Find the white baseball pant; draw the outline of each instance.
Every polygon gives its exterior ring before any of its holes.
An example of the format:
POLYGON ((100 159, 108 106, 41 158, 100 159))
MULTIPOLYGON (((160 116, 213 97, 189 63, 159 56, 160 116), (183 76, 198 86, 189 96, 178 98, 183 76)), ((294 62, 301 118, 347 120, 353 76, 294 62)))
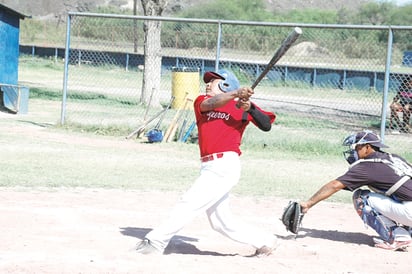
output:
POLYGON ((150 240, 153 245, 161 250, 164 250, 173 236, 179 232, 185 225, 200 213, 206 212, 212 228, 231 239, 238 242, 250 245, 258 249, 264 246, 273 246, 276 240, 276 236, 269 233, 265 233, 256 228, 243 223, 233 216, 229 207, 229 192, 239 181, 241 170, 239 155, 234 152, 225 152, 223 157, 210 161, 201 163, 200 175, 188 191, 180 199, 172 211, 167 221, 147 234, 146 238, 150 240))

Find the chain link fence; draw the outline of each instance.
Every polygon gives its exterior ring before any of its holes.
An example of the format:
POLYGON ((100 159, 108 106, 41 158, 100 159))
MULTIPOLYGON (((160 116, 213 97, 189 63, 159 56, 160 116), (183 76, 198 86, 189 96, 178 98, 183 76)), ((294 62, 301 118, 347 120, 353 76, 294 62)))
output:
MULTIPOLYGON (((96 127, 122 127, 132 132, 144 124, 166 130, 174 119, 179 126, 173 136, 175 140, 189 132, 195 116, 185 102, 193 99, 205 89, 201 78, 205 71, 223 68, 232 70, 238 77, 242 85, 250 86, 264 69, 276 50, 294 27, 299 26, 303 31, 302 35, 255 89, 254 101, 265 108, 274 111, 278 116, 275 131, 287 135, 294 135, 316 140, 325 139, 332 143, 339 143, 348 132, 364 129, 371 129, 380 133, 385 142, 394 147, 393 152, 403 153, 411 148, 411 134, 403 130, 393 119, 389 107, 403 80, 412 74, 412 61, 407 55, 412 37, 412 27, 396 27, 290 24, 185 19, 69 13, 66 50, 67 62, 65 70, 63 107, 61 122, 96 127), (153 86, 147 87, 148 93, 143 91, 145 66, 150 59, 144 53, 145 43, 160 43, 161 50, 156 53, 161 61, 160 79, 153 86), (161 26, 160 41, 145 41, 144 26, 149 20, 161 26), (175 100, 168 112, 162 112, 173 96, 175 100)), ((197 135, 194 129, 191 135, 197 135)))

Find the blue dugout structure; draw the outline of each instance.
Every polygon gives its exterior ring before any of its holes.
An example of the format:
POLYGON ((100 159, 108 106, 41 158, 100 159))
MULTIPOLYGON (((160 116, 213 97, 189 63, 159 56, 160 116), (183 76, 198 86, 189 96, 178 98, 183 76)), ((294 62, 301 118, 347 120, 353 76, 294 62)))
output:
POLYGON ((0 3, 0 83, 0 107, 5 110, 14 113, 27 113, 28 97, 28 88, 18 86, 18 71, 19 49, 20 20, 29 17, 0 3))

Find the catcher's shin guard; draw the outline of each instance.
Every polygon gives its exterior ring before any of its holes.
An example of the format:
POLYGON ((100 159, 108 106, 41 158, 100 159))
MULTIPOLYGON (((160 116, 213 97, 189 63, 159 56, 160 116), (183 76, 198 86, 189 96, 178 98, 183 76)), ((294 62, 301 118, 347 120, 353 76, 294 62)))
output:
POLYGON ((382 215, 369 205, 369 201, 368 201, 370 190, 365 190, 359 189, 354 192, 353 197, 353 202, 355 209, 361 218, 364 222, 366 224, 373 228, 380 236, 383 240, 387 242, 392 243, 394 239, 393 233, 392 231, 397 227, 396 223, 386 217, 382 215))

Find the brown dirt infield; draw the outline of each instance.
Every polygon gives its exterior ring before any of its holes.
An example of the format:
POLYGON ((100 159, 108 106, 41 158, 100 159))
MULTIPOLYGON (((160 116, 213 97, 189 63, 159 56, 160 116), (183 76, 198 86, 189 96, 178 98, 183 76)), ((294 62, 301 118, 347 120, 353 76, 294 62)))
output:
POLYGON ((0 273, 7 273, 410 273, 411 252, 395 252, 383 250, 372 247, 372 237, 376 234, 370 229, 366 229, 350 204, 321 202, 304 217, 302 230, 296 238, 285 230, 279 219, 283 208, 288 201, 274 197, 258 198, 232 196, 232 207, 235 214, 248 223, 254 224, 279 236, 280 245, 273 255, 263 258, 246 257, 254 252, 252 248, 232 241, 211 230, 204 215, 197 217, 173 238, 171 246, 167 250, 168 255, 142 255, 134 253, 133 248, 137 241, 164 219, 180 195, 175 192, 146 192, 126 190, 78 188, 39 189, 25 188, 0 188, 0 195, 0 273))

